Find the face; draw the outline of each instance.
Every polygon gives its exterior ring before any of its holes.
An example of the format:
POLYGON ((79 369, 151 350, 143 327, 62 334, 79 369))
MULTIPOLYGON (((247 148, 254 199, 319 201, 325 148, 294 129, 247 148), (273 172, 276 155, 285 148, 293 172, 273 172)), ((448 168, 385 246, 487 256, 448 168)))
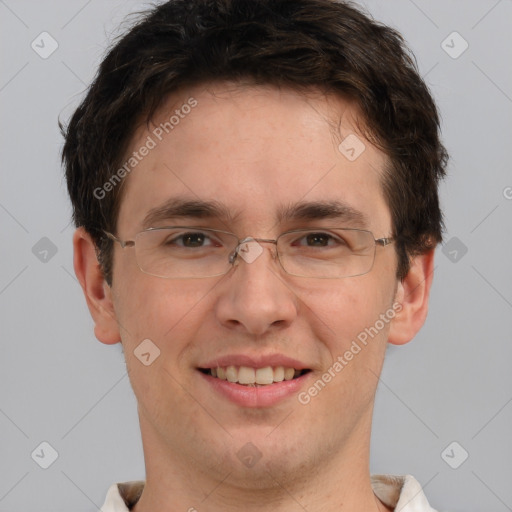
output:
MULTIPOLYGON (((327 465, 337 457, 357 457, 356 447, 368 444, 373 400, 384 355, 397 284, 395 273, 397 260, 394 247, 377 247, 373 269, 365 275, 339 279, 294 277, 284 272, 275 256, 275 245, 261 242, 262 253, 253 261, 242 260, 223 276, 194 279, 162 279, 139 271, 133 249, 115 245, 111 295, 132 385, 137 398, 145 450, 165 454, 178 468, 226 475, 229 470, 242 482, 250 473, 252 482, 265 482, 269 474, 287 474, 293 469, 327 465), (294 379, 264 386, 244 386, 204 374, 210 366, 255 368, 284 366, 308 371, 294 379), (148 339, 146 364, 136 356, 142 341, 148 339), (261 459, 252 468, 246 457, 260 455, 261 459), (374 327, 363 345, 361 333, 374 327)), ((391 236, 391 220, 380 183, 386 157, 359 134, 354 126, 357 113, 354 106, 338 97, 316 93, 304 94, 267 87, 233 87, 221 84, 187 90, 162 107, 150 127, 140 128, 132 142, 130 153, 147 144, 148 136, 156 143, 126 177, 116 236, 128 241, 145 228, 144 219, 152 212, 151 227, 178 225, 218 229, 235 233, 241 239, 248 236, 274 239, 284 231, 302 228, 365 227, 378 238, 391 236), (161 207, 172 202, 214 202, 219 212, 163 211, 161 207), (358 217, 321 213, 319 208, 306 208, 308 215, 294 215, 297 206, 326 204, 329 209, 336 202, 362 214, 358 217), (352 153, 338 149, 341 141, 351 134, 364 144, 364 150, 355 160, 352 153), (167 134, 160 126, 178 109, 179 120, 167 134), (191 109, 180 108, 192 97, 197 102, 191 109)))

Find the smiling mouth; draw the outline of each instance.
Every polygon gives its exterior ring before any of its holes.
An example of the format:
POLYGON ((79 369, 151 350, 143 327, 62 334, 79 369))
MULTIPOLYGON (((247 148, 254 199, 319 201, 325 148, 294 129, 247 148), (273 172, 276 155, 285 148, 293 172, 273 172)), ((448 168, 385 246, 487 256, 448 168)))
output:
POLYGON ((222 380, 226 380, 231 383, 252 387, 266 386, 281 382, 295 379, 311 371, 307 369, 298 370, 281 366, 273 367, 256 368, 241 366, 226 366, 228 367, 205 368, 197 368, 204 374, 222 380))

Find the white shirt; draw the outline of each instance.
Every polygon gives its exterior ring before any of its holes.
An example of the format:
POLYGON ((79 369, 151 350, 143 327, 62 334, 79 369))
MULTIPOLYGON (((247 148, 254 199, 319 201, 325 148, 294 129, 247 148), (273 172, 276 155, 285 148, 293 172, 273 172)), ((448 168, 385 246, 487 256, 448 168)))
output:
MULTIPOLYGON (((436 512, 429 504, 418 481, 411 475, 400 476, 390 475, 371 475, 371 483, 374 493, 383 503, 389 507, 394 507, 395 512, 436 512)), ((129 512, 138 500, 142 492, 144 485, 144 481, 133 481, 129 482, 113 484, 108 490, 105 502, 101 508, 101 512, 129 512)))

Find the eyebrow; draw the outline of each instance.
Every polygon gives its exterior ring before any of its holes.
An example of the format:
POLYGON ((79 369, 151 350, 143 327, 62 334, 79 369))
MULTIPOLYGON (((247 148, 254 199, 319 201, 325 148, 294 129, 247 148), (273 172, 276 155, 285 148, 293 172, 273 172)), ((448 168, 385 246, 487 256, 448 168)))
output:
POLYGON ((326 219, 331 219, 360 228, 366 228, 370 225, 367 215, 344 202, 339 200, 328 200, 326 201, 317 201, 307 202, 303 201, 289 206, 280 208, 277 217, 279 222, 294 220, 310 221, 326 219))
MULTIPOLYGON (((362 212, 342 201, 336 200, 328 200, 326 201, 313 201, 309 202, 303 201, 279 208, 277 212, 277 219, 279 223, 294 221, 312 221, 326 219, 332 219, 357 228, 367 228, 369 224, 368 217, 362 212)), ((143 229, 147 229, 162 221, 178 218, 203 219, 220 219, 228 223, 233 223, 240 216, 240 212, 232 212, 224 205, 217 201, 190 200, 185 198, 171 198, 161 205, 151 209, 146 215, 142 223, 143 229)))
POLYGON ((232 222, 234 221, 237 215, 233 215, 226 207, 217 201, 188 200, 183 198, 171 198, 161 205, 151 209, 146 215, 142 223, 143 229, 147 229, 156 223, 165 220, 176 218, 211 219, 216 218, 232 222))

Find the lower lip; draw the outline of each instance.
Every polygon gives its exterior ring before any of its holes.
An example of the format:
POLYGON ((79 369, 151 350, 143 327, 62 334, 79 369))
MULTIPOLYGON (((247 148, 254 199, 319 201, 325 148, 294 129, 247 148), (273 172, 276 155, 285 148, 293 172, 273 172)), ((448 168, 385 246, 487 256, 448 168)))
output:
POLYGON ((312 372, 306 373, 292 380, 257 387, 247 386, 234 383, 205 374, 198 370, 198 372, 213 389, 239 406, 254 408, 270 407, 291 396, 296 395, 309 377, 312 372))

